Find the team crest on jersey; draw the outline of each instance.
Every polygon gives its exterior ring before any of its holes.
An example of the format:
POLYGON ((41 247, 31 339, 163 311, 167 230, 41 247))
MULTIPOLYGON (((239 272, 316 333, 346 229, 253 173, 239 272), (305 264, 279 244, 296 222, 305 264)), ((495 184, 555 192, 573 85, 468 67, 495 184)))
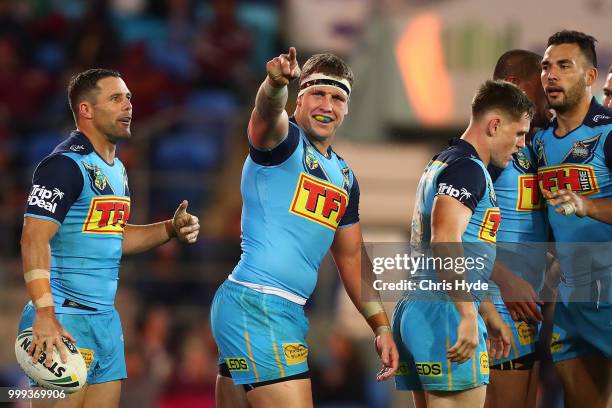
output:
POLYGON ((539 167, 546 166, 547 164, 544 147, 544 141, 541 139, 537 139, 535 142, 535 147, 537 166, 539 167))
POLYGON ((584 163, 589 161, 593 158, 595 150, 598 144, 601 134, 601 133, 593 137, 585 140, 575 142, 572 147, 560 163, 584 163))
POLYGON ((115 194, 111 186, 106 177, 99 167, 95 165, 91 165, 84 162, 83 164, 88 174, 90 181, 91 186, 94 191, 102 195, 113 195, 115 194))
POLYGON ((519 171, 523 173, 528 172, 535 172, 535 168, 525 153, 520 149, 513 157, 513 163, 517 169, 519 171))
POLYGON ((301 172, 296 188, 289 212, 317 223, 335 231, 339 224, 346 210, 348 203, 348 196, 345 190, 343 190, 332 184, 305 174, 301 172))
POLYGON ((488 186, 490 202, 492 206, 497 206, 496 195, 494 188, 492 184, 488 179, 487 181, 487 186, 488 186))
POLYGON ((341 170, 343 177, 343 187, 347 192, 349 191, 350 181, 350 169, 347 167, 345 167, 341 169, 341 170))
POLYGON ((307 166, 310 170, 314 170, 318 168, 319 167, 319 163, 313 150, 311 146, 307 146, 306 154, 305 157, 305 161, 307 166))
POLYGON ((318 178, 325 180, 331 180, 326 173, 324 167, 320 163, 313 148, 307 141, 303 141, 304 152, 303 159, 303 166, 306 172, 318 178))

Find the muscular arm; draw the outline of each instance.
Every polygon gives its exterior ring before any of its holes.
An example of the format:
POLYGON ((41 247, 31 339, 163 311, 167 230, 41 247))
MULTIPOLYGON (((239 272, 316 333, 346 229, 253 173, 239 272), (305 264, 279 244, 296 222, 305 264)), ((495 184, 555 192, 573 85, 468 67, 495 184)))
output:
POLYGON ((183 242, 194 243, 197 239, 200 227, 198 218, 186 212, 188 201, 183 201, 177 209, 172 219, 152 224, 142 225, 137 225, 127 224, 124 230, 124 237, 122 245, 123 254, 134 254, 142 252, 158 246, 170 240, 171 238, 176 237, 183 242))
POLYGON ((543 190, 544 196, 547 200, 548 205, 558 206, 554 210, 560 214, 565 215, 567 210, 573 211, 577 217, 590 217, 598 221, 608 224, 612 224, 612 199, 598 198, 588 198, 581 195, 570 190, 561 189, 553 192, 543 190))
MULTIPOLYGON (((454 198, 444 195, 439 195, 434 198, 431 219, 431 229, 432 235, 431 240, 432 250, 434 257, 455 259, 464 257, 462 242, 462 236, 467 227, 472 214, 470 209, 454 198)), ((477 312, 471 296, 467 291, 454 290, 456 286, 451 290, 445 291, 452 300, 460 316, 460 320, 457 332, 457 341, 447 352, 447 357, 452 361, 462 363, 470 357, 478 344, 477 312)), ((443 268, 437 272, 441 279, 452 283, 464 280, 463 275, 455 272, 452 268, 443 268)))
POLYGON ((383 368, 377 376, 378 381, 388 379, 395 373, 399 364, 399 354, 390 332, 389 320, 380 302, 379 293, 372 287, 373 274, 369 259, 364 249, 360 224, 356 223, 345 228, 337 229, 331 248, 331 252, 338 268, 341 279, 348 294, 354 304, 361 312, 376 335, 375 342, 377 351, 383 364, 383 368))
MULTIPOLYGON (((50 242, 53 237, 59 228, 59 225, 49 220, 30 217, 25 217, 23 227, 21 239, 21 253, 23 270, 24 274, 29 271, 37 269, 50 271, 50 242)), ((25 285, 33 303, 45 293, 51 293, 50 284, 49 280, 45 279, 35 279, 25 285)), ((54 309, 52 305, 47 307, 37 308, 37 313, 45 313, 50 315, 54 315, 54 309)))
POLYGON ((21 250, 22 262, 27 291, 36 309, 36 313, 33 323, 33 341, 28 350, 32 355, 34 361, 38 360, 41 353, 46 351, 46 365, 51 364, 54 346, 59 350, 62 362, 66 362, 67 354, 65 346, 60 339, 64 336, 75 342, 75 340, 59 323, 55 317, 53 301, 51 293, 49 274, 50 268, 50 241, 59 228, 58 224, 48 220, 25 216, 21 239, 21 250))
POLYGON ((261 85, 256 96, 255 106, 252 112, 248 126, 248 132, 251 144, 258 149, 271 149, 277 146, 288 133, 289 125, 288 116, 285 110, 285 106, 288 98, 287 84, 301 74, 297 61, 295 48, 291 47, 288 54, 282 54, 268 62, 266 66, 267 76, 261 85))
POLYGON ((140 225, 126 224, 124 231, 124 237, 122 245, 122 252, 126 255, 135 254, 143 252, 158 246, 169 241, 174 236, 170 234, 173 228, 170 224, 169 228, 166 224, 171 223, 171 219, 166 221, 144 225, 140 225))
MULTIPOLYGON (((432 249, 434 256, 444 258, 449 257, 454 259, 463 257, 462 236, 467 227, 472 214, 470 209, 454 198, 444 195, 437 195, 434 200, 431 218, 431 239, 432 249)), ((474 314, 475 310, 473 305, 471 296, 465 291, 458 291, 452 290, 447 292, 454 302, 461 316, 465 313, 474 314)), ((449 281, 464 281, 463 274, 455 273, 454 269, 443 269, 438 271, 440 278, 449 281)))
MULTIPOLYGON (((361 311, 364 302, 380 302, 380 294, 372 287, 373 279, 372 268, 368 257, 363 246, 360 224, 356 223, 346 228, 337 229, 331 249, 331 252, 338 269, 340 277, 348 294, 356 308, 361 311)), ((374 332, 381 326, 390 326, 386 313, 383 311, 379 313, 365 318, 374 332)))

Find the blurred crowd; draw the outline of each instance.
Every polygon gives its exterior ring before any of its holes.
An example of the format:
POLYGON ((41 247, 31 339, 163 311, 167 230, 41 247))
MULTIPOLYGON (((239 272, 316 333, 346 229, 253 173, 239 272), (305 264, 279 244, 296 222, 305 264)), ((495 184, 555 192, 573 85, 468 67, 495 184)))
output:
MULTIPOLYGON (((148 254, 123 260, 117 305, 123 320, 129 378, 123 387, 122 407, 213 407, 217 354, 208 323, 208 309, 214 292, 240 256, 240 169, 247 151, 244 129, 267 60, 285 48, 280 21, 284 6, 280 1, 188 0, 34 0, 22 1, 0 0, 0 296, 4 301, 0 321, 12 323, 0 343, 0 386, 26 385, 25 378, 11 357, 14 331, 26 298, 18 250, 23 210, 34 167, 75 127, 65 93, 70 76, 90 67, 103 67, 119 69, 133 95, 132 140, 118 147, 118 154, 128 169, 133 209, 132 221, 138 223, 169 218, 181 199, 189 199, 189 210, 200 217, 204 230, 197 245, 187 248, 173 241, 148 254)), ((311 364, 315 379, 313 385, 317 406, 367 407, 385 405, 389 397, 376 386, 356 343, 348 334, 324 332, 311 364)))

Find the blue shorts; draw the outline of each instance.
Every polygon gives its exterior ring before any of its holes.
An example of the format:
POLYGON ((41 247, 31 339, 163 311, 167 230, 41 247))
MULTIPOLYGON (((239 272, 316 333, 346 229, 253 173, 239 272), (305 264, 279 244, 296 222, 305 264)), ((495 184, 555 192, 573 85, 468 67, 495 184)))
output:
POLYGON ((419 300, 404 298, 396 305, 393 317, 393 328, 394 338, 399 350, 400 366, 395 377, 396 390, 457 391, 474 388, 489 382, 489 362, 486 347, 486 328, 483 319, 478 314, 479 343, 472 358, 460 364, 448 360, 446 354, 448 349, 454 345, 457 339, 457 329, 460 319, 454 303, 444 294, 431 292, 433 299, 419 300))
POLYGON ((597 351, 601 352, 608 358, 612 358, 612 303, 598 304, 594 302, 567 302, 559 301, 555 304, 554 323, 550 349, 553 361, 558 362, 579 357, 597 351))
POLYGON ((226 363, 235 384, 248 384, 280 379, 308 371, 307 357, 308 349, 305 339, 309 325, 302 306, 275 295, 261 293, 233 282, 226 280, 216 292, 211 308, 211 329, 219 350, 219 364, 226 363))
MULTIPOLYGON (((76 340, 76 344, 84 358, 88 369, 87 384, 94 384, 101 383, 128 378, 125 363, 123 334, 119 314, 115 309, 110 311, 96 314, 74 314, 56 313, 56 319, 76 340)), ((32 326, 36 310, 30 301, 24 308, 19 326, 19 332, 28 327, 32 326)))
POLYGON ((497 359, 492 358, 491 362, 491 366, 510 361, 536 352, 539 335, 539 324, 532 324, 522 321, 514 321, 511 316, 509 311, 500 297, 493 297, 492 301, 501 317, 510 328, 512 332, 511 343, 511 349, 508 357, 497 359))

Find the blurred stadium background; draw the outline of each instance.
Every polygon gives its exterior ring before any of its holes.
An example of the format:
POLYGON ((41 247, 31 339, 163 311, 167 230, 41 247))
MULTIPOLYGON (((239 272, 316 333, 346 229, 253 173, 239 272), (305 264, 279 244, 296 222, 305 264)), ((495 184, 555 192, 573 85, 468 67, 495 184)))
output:
MULTIPOLYGON (((240 171, 247 152, 245 128, 257 87, 265 74, 265 61, 295 45, 301 62, 315 52, 333 51, 347 59, 357 74, 347 119, 335 147, 357 172, 362 190, 362 222, 367 242, 402 241, 408 237, 415 188, 422 169, 434 151, 463 129, 469 117, 469 102, 477 86, 491 75, 497 57, 510 48, 525 48, 542 53, 548 36, 563 27, 584 31, 598 38, 600 78, 593 90, 600 100, 604 73, 612 62, 612 2, 605 0, 514 1, 462 0, 198 0, 0 0, 0 328, 0 386, 26 385, 14 358, 13 345, 21 309, 27 300, 18 253, 24 202, 34 167, 74 127, 64 91, 71 74, 92 67, 110 67, 120 70, 134 95, 133 139, 119 147, 119 156, 128 167, 133 206, 131 222, 140 223, 169 218, 181 199, 188 198, 190 211, 199 216, 203 227, 198 244, 188 247, 171 242, 145 255, 124 258, 117 304, 123 320, 129 378, 123 386, 122 407, 213 407, 217 355, 208 324, 208 310, 214 291, 232 269, 240 254, 240 171)), ((409 406, 406 396, 392 391, 392 384, 376 384, 374 374, 378 368, 370 333, 347 302, 330 259, 325 260, 315 294, 308 306, 311 323, 310 345, 315 405, 322 407, 368 407, 409 406)))

